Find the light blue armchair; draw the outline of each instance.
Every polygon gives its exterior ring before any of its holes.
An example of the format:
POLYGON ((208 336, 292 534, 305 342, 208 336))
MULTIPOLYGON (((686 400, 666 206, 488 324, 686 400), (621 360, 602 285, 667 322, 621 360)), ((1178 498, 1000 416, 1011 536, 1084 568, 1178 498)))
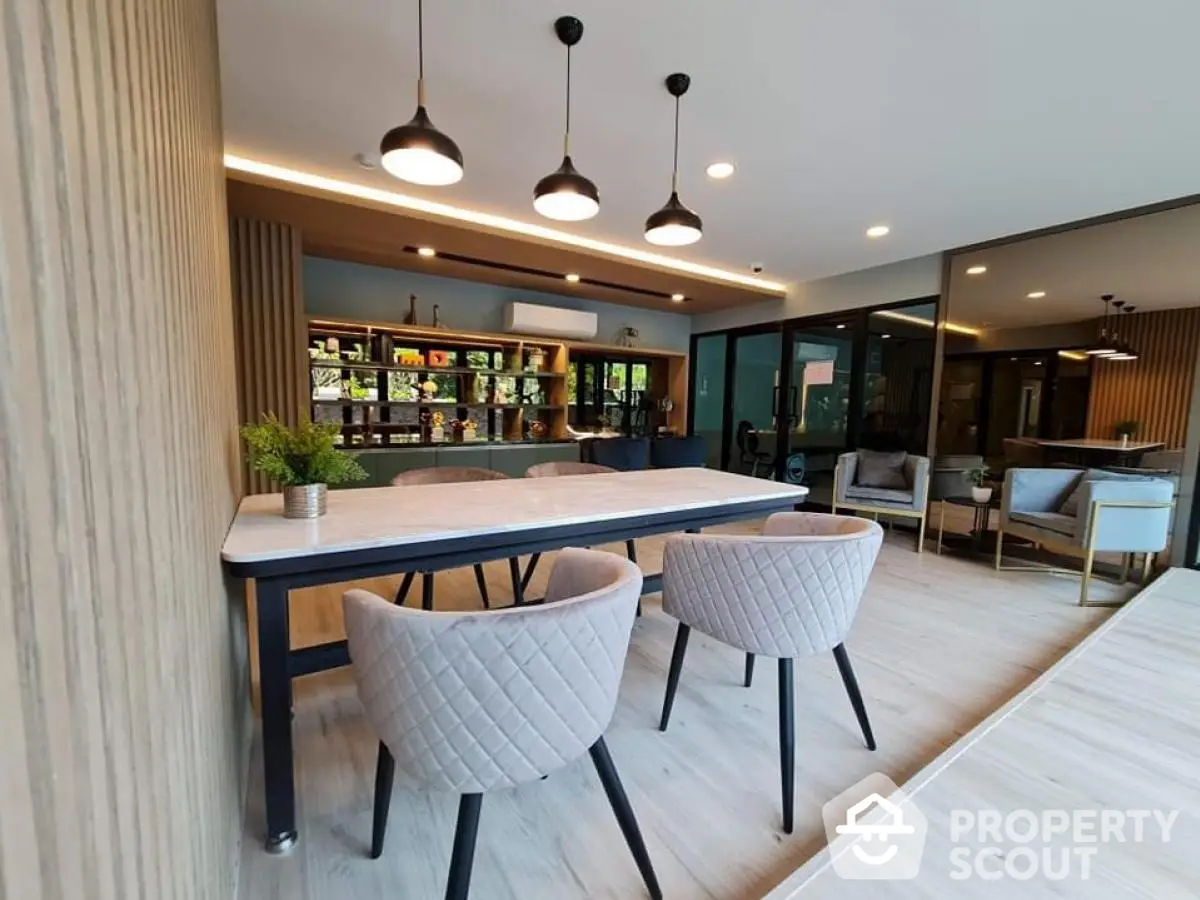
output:
POLYGON ((1111 604, 1089 602, 1088 591, 1096 552, 1122 553, 1122 583, 1126 579, 1132 556, 1144 553, 1142 578, 1147 578, 1154 555, 1167 547, 1173 503, 1173 487, 1169 481, 1151 477, 1093 470, 1014 468, 1005 473, 995 557, 995 569, 1070 572, 1045 566, 1011 566, 1002 564, 1004 534, 1020 537, 1055 552, 1083 558, 1080 606, 1111 604))
POLYGON ((835 471, 832 511, 835 515, 840 508, 872 514, 877 521, 880 514, 919 519, 916 553, 922 553, 926 526, 930 476, 930 460, 925 456, 906 455, 899 468, 902 483, 892 487, 873 486, 860 483, 859 472, 860 456, 887 456, 891 454, 874 454, 870 451, 853 451, 839 455, 835 471))

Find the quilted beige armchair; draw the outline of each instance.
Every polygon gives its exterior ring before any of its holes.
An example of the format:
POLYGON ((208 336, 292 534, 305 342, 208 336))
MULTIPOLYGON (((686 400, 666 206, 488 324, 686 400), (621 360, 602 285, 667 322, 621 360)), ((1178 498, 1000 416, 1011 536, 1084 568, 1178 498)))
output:
POLYGON ((633 563, 609 553, 575 549, 561 551, 551 572, 545 604, 487 612, 438 613, 408 609, 361 590, 348 591, 343 602, 352 666, 367 719, 379 738, 371 857, 381 855, 394 778, 407 787, 461 795, 446 898, 456 900, 467 897, 483 793, 538 780, 589 752, 650 895, 657 900, 662 895, 636 821, 602 736, 614 711, 642 581, 641 571, 633 563))
POLYGON ((667 729, 690 633, 693 628, 747 653, 745 684, 751 684, 755 654, 778 658, 783 831, 793 831, 794 775, 794 704, 793 659, 832 650, 868 748, 874 751, 875 743, 863 701, 844 643, 882 543, 883 531, 877 523, 858 518, 810 513, 779 513, 768 517, 761 536, 690 534, 672 536, 665 544, 663 575, 663 611, 679 620, 659 729, 667 729))

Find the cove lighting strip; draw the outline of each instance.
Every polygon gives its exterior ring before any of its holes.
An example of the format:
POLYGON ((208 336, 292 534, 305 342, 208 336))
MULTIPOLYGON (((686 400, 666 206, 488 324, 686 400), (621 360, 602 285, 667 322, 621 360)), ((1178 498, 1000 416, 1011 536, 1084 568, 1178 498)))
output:
MULTIPOLYGON (((893 310, 873 311, 872 314, 891 319, 934 329, 936 323, 930 320, 893 310)), ((947 321, 944 325, 946 331, 972 336, 980 336, 982 330, 947 321)))
POLYGON ((370 201, 398 208, 482 226, 496 230, 593 251, 684 273, 782 295, 786 294, 786 284, 744 275, 635 248, 585 237, 543 226, 378 189, 226 154, 223 161, 227 169, 370 201))

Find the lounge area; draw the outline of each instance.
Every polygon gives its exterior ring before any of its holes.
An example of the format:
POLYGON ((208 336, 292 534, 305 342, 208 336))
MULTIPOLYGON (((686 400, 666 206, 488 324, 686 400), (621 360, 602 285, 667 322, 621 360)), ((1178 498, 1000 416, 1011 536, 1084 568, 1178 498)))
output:
POLYGON ((333 898, 752 900, 1194 899, 1200 879, 1200 716, 1200 268, 1199 136, 1191 116, 1200 10, 1159 0, 1122 10, 1016 1, 985 5, 655 3, 518 4, 191 0, 16 3, 0 14, 0 120, 10 148, 0 182, 0 690, 9 738, 0 745, 0 897, 40 900, 327 900, 333 898))

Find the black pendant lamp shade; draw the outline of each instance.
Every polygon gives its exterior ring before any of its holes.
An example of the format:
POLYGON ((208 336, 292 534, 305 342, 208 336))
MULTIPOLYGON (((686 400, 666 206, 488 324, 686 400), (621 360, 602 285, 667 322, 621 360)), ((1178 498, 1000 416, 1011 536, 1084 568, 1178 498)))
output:
POLYGON ((690 77, 682 73, 674 73, 666 79, 667 90, 675 99, 674 154, 672 184, 672 192, 666 204, 646 220, 645 237, 651 243, 662 246, 684 246, 700 240, 702 233, 702 222, 699 216, 680 202, 678 191, 679 98, 690 88, 690 77))
POLYGON ((561 221, 582 221, 593 217, 599 212, 599 197, 596 185, 576 170, 571 159, 569 141, 570 113, 570 64, 571 48, 581 40, 584 25, 577 17, 563 16, 556 20, 554 25, 557 36, 567 49, 566 112, 566 126, 564 134, 564 157, 559 169, 538 181, 534 191, 534 206, 537 212, 548 218, 561 221))
POLYGON ((1113 300, 1113 295, 1107 294, 1101 297, 1106 306, 1097 341, 1085 349, 1085 353, 1092 356, 1107 356, 1117 352, 1112 339, 1109 324, 1110 305, 1113 300))
POLYGON ((385 134, 380 145, 381 163, 385 170, 397 178, 420 185, 443 186, 458 182, 463 176, 463 156, 456 143, 432 124, 425 107, 425 91, 423 75, 423 2, 418 0, 418 45, 419 67, 417 111, 408 123, 392 129, 385 134))
MULTIPOLYGON (((1102 357, 1106 360, 1119 361, 1130 361, 1139 359, 1137 351, 1128 343, 1119 339, 1114 331, 1115 344, 1116 352, 1102 357)), ((1116 320, 1118 323, 1122 318, 1122 314, 1132 314, 1136 307, 1127 305, 1119 301, 1113 305, 1118 309, 1116 320)))

